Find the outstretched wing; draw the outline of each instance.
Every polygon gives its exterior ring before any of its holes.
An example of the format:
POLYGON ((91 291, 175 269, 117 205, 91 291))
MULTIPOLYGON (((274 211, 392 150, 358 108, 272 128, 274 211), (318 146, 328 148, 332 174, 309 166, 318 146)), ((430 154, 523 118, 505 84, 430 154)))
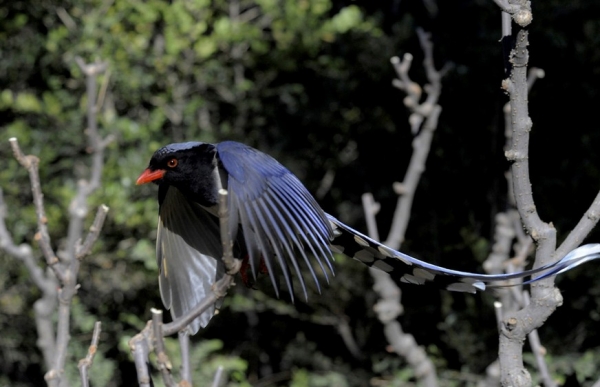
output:
POLYGON ((429 283, 448 290, 474 293, 492 287, 503 287, 508 285, 496 283, 513 279, 532 277, 523 283, 531 283, 569 270, 583 263, 600 257, 600 244, 591 244, 582 246, 572 251, 559 261, 534 269, 515 273, 503 274, 480 274, 449 269, 422 261, 392 249, 364 235, 341 222, 332 216, 327 214, 334 228, 335 237, 331 245, 332 250, 349 256, 367 265, 387 272, 402 282, 421 285, 429 283))
POLYGON ((227 184, 231 231, 231 235, 235 239, 239 227, 243 228, 243 235, 252 271, 255 276, 261 259, 265 262, 272 282, 278 295, 278 272, 282 274, 293 301, 292 273, 296 274, 304 295, 308 296, 305 283, 301 273, 301 261, 309 269, 316 286, 320 289, 319 281, 308 254, 313 256, 327 279, 326 265, 333 274, 331 263, 332 256, 329 247, 329 241, 333 235, 330 224, 324 213, 304 186, 293 174, 274 159, 266 154, 240 143, 227 141, 216 145, 219 159, 222 167, 228 174, 227 184))
MULTIPOLYGON (((205 298, 211 291, 211 285, 223 275, 224 269, 221 259, 222 251, 218 220, 199 205, 188 201, 177 188, 165 185, 159 185, 159 201, 160 207, 156 251, 159 269, 159 281, 161 297, 166 308, 171 310, 173 320, 183 315, 205 298)), ((198 331, 200 327, 205 327, 214 314, 214 305, 193 321, 190 325, 194 334, 198 331)))
POLYGON ((347 226, 330 215, 324 213, 306 189, 294 175, 273 158, 257 150, 237 142, 224 142, 216 145, 222 168, 227 172, 231 233, 234 239, 241 225, 253 273, 257 270, 260 258, 264 259, 273 283, 277 291, 277 268, 282 274, 293 299, 292 270, 296 273, 305 295, 307 291, 296 256, 301 256, 318 287, 319 282, 307 253, 313 255, 327 277, 324 263, 330 267, 331 251, 342 253, 367 265, 384 271, 403 282, 414 284, 431 284, 449 290, 475 293, 490 287, 504 287, 507 280, 530 277, 523 283, 529 283, 567 271, 587 261, 600 258, 600 244, 580 246, 555 263, 522 272, 506 274, 480 274, 449 269, 422 261, 392 249, 347 226))

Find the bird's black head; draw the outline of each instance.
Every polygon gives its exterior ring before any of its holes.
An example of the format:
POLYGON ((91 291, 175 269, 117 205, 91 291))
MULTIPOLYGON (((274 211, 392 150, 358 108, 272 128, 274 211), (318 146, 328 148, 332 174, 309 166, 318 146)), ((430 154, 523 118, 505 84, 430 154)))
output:
POLYGON ((138 185, 153 182, 161 186, 165 185, 177 187, 189 199, 206 206, 211 206, 217 203, 217 186, 215 182, 215 169, 218 165, 215 145, 199 142, 187 142, 185 143, 177 143, 168 145, 158 150, 153 154, 148 167, 139 177, 136 183, 138 185))

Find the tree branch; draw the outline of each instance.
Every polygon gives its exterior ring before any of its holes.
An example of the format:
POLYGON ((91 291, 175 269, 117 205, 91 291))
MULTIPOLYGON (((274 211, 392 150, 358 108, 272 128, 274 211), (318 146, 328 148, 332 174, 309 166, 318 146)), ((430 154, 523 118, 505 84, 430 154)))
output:
MULTIPOLYGON (((496 0, 503 12, 509 12, 520 27, 513 36, 513 46, 508 53, 509 77, 502 82, 502 87, 509 95, 510 111, 510 122, 513 134, 510 147, 505 153, 507 159, 511 162, 512 187, 516 206, 526 231, 534 240, 537 247, 534 268, 558 260, 580 243, 583 238, 597 222, 600 209, 597 196, 586 214, 557 251, 556 246, 556 231, 552 225, 542 221, 539 216, 533 199, 529 171, 529 136, 532 126, 528 111, 527 92, 531 85, 527 78, 528 54, 528 32, 521 27, 532 22, 530 3, 524 0, 500 1, 496 0)), ((531 377, 523 365, 522 346, 525 337, 535 329, 541 326, 544 322, 562 302, 562 296, 554 286, 554 278, 547 278, 531 285, 531 293, 532 301, 520 311, 505 314, 500 337, 499 356, 501 368, 501 381, 504 386, 530 386, 531 377)), ((544 75, 536 72, 535 76, 544 75)))
POLYGON ((148 361, 153 341, 153 325, 152 321, 148 321, 146 327, 139 333, 130 339, 128 343, 133 357, 136 368, 136 375, 137 373, 139 387, 150 387, 153 385, 149 370, 149 365, 148 361))
POLYGON ((94 328, 91 343, 87 354, 84 358, 79 361, 78 366, 80 374, 81 381, 83 387, 89 387, 89 382, 88 369, 92 366, 95 355, 97 351, 101 330, 101 323, 102 322, 98 321, 94 324, 94 328))
MULTIPOLYGON (((394 189, 399 196, 392 223, 392 227, 384 244, 397 250, 403 242, 411 211, 415 191, 425 166, 441 109, 437 102, 441 93, 441 78, 448 68, 438 71, 434 68, 433 47, 429 35, 419 28, 417 31, 420 43, 424 53, 424 66, 428 82, 423 88, 411 80, 408 74, 412 63, 413 55, 405 54, 403 60, 393 56, 391 62, 399 78, 394 80, 393 85, 407 94, 403 102, 410 112, 409 121, 414 138, 412 145, 413 151, 403 183, 394 183, 394 189), (423 89, 427 94, 425 100, 420 103, 423 89)), ((374 307, 380 320, 384 326, 384 332, 391 348, 406 359, 413 369, 417 378, 426 386, 438 386, 435 368, 423 349, 418 346, 412 335, 404 333, 396 318, 404 311, 400 302, 401 290, 386 273, 371 268, 370 272, 375 281, 373 288, 381 298, 374 307)), ((374 239, 379 239, 375 218, 379 206, 370 194, 364 194, 362 199, 369 233, 374 239)))
POLYGON ((61 280, 62 272, 58 269, 56 265, 59 261, 52 247, 47 227, 47 220, 43 200, 43 195, 41 188, 39 174, 39 160, 36 156, 30 155, 24 155, 19 146, 17 138, 12 137, 9 141, 15 157, 20 164, 27 169, 30 179, 32 194, 37 216, 38 232, 35 236, 44 255, 47 263, 54 271, 57 277, 61 280))
MULTIPOLYGON (((100 185, 104 159, 104 147, 107 142, 100 138, 97 127, 97 110, 96 106, 97 84, 96 80, 98 75, 105 71, 106 67, 105 63, 85 64, 79 56, 76 60, 86 77, 87 105, 87 127, 85 131, 88 139, 88 150, 92 155, 92 160, 89 180, 79 180, 77 192, 69 205, 69 212, 70 216, 67 237, 65 256, 63 260, 64 266, 60 268, 61 276, 61 287, 58 294, 59 302, 55 361, 53 369, 48 372, 45 377, 50 385, 58 385, 64 371, 68 345, 70 338, 70 319, 71 303, 77 292, 79 286, 77 280, 80 264, 80 258, 89 252, 91 245, 82 250, 79 245, 83 232, 84 220, 88 212, 87 202, 89 197, 100 185)), ((86 241, 90 243, 95 240, 105 218, 107 207, 101 206, 99 212, 105 213, 96 216, 96 220, 86 241)))
MULTIPOLYGON (((6 229, 3 214, 0 223, 0 236, 4 248, 12 255, 24 262, 36 286, 42 290, 43 296, 35 303, 34 307, 39 338, 38 345, 44 354, 48 370, 44 378, 50 386, 66 385, 66 381, 62 380, 70 335, 70 304, 78 289, 77 278, 79 270, 80 258, 88 254, 98 237, 108 210, 107 206, 101 206, 84 244, 80 243, 84 219, 87 214, 87 200, 90 194, 100 186, 103 163, 103 150, 107 143, 98 136, 95 100, 97 75, 105 69, 105 65, 85 65, 79 57, 78 62, 87 76, 88 112, 87 111, 88 127, 85 132, 88 138, 89 150, 92 155, 92 162, 89 181, 80 180, 78 190, 69 207, 70 218, 65 252, 58 254, 53 250, 48 230, 39 174, 39 157, 23 154, 16 137, 9 140, 15 157, 20 164, 27 169, 30 179, 37 220, 38 231, 35 236, 48 266, 55 275, 46 274, 38 267, 33 258, 30 247, 25 245, 16 248, 6 229), (52 318, 56 308, 58 297, 58 311, 55 339, 52 318)), ((5 205, 0 197, 0 207, 5 205)), ((86 367, 80 369, 85 375, 86 367)))
POLYGON ((172 366, 170 361, 166 352, 163 333, 162 330, 163 325, 162 316, 162 311, 153 308, 151 309, 152 317, 152 322, 154 346, 157 357, 158 368, 162 376, 163 381, 167 387, 174 387, 176 384, 171 374, 171 370, 172 366))
POLYGON ((211 387, 220 387, 224 378, 223 379, 224 370, 222 366, 219 366, 216 371, 212 382, 211 387))
POLYGON ((45 366, 50 370, 54 358, 55 346, 55 334, 52 316, 56 308, 57 298, 57 288, 58 286, 56 278, 50 271, 45 271, 39 267, 33 254, 33 250, 31 246, 27 244, 16 245, 13 240, 11 235, 6 226, 6 207, 2 190, 0 188, 0 248, 14 258, 23 262, 34 284, 42 292, 42 297, 34 303, 34 313, 38 337, 37 344, 43 355, 45 366))
POLYGON ((98 238, 103 225, 105 220, 108 213, 109 208, 105 205, 101 205, 98 209, 96 215, 88 233, 83 244, 79 243, 76 250, 76 255, 78 259, 82 259, 91 252, 92 247, 98 238))

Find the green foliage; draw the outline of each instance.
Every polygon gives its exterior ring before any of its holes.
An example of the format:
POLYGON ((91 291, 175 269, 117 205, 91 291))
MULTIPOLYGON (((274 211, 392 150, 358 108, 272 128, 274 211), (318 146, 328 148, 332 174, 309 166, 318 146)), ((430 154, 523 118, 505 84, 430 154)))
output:
MULTIPOLYGON (((223 367, 223 374, 228 376, 228 381, 224 386, 231 387, 250 387, 251 385, 248 381, 246 376, 247 368, 247 362, 235 356, 227 356, 220 354, 223 348, 223 343, 219 340, 207 340, 197 343, 191 348, 190 361, 193 371, 192 379, 200 385, 211 385, 218 368, 223 367)), ((174 369, 178 369, 181 362, 178 339, 165 339, 167 353, 174 369)), ((155 372, 152 380, 161 381, 156 385, 162 385, 162 379, 159 373, 155 372)), ((155 361, 154 355, 152 361, 155 361)))
POLYGON ((333 372, 326 372, 322 374, 313 374, 301 369, 294 372, 290 385, 290 387, 325 387, 329 386, 336 387, 348 387, 349 385, 345 377, 339 373, 333 372))
MULTIPOLYGON (((558 383, 564 385, 569 376, 581 386, 592 386, 600 377, 597 365, 600 360, 600 350, 595 348, 581 353, 567 353, 561 356, 557 356, 550 354, 544 357, 548 367, 551 377, 558 383)), ((536 369, 536 359, 532 353, 528 352, 524 354, 524 360, 532 369, 536 369)), ((540 374, 534 373, 532 382, 540 384, 540 374)))
MULTIPOLYGON (((146 164, 151 153, 165 143, 187 139, 217 141, 222 138, 246 138, 246 142, 262 142, 281 135, 286 130, 272 124, 283 111, 298 112, 304 109, 306 88, 293 74, 310 69, 311 74, 344 72, 347 64, 330 53, 335 44, 354 37, 374 38, 380 35, 379 28, 354 5, 333 12, 330 0, 280 1, 242 1, 237 12, 228 1, 115 1, 58 1, 57 10, 47 14, 40 4, 23 9, 20 3, 0 6, 7 21, 0 32, 2 61, 0 74, 1 154, 11 167, 0 170, 0 182, 11 209, 6 220, 16 241, 32 243, 36 225, 26 174, 11 158, 6 139, 17 136, 24 151, 39 156, 49 229, 55 246, 61 246, 68 220, 68 209, 78 179, 87 177, 90 161, 86 153, 85 122, 85 79, 75 61, 78 56, 87 61, 106 60, 109 70, 99 77, 98 120, 101 134, 116 137, 107 149, 102 188, 91 197, 90 209, 104 202, 111 209, 95 253, 84 261, 80 272, 81 288, 72 308, 73 328, 67 377, 75 383, 78 376, 72 365, 86 353, 94 321, 99 318, 104 324, 100 348, 119 348, 97 357, 92 372, 95 385, 110 385, 110 380, 120 380, 117 358, 128 358, 127 339, 144 326, 148 308, 159 304, 153 243, 157 209, 155 187, 135 187, 135 180, 146 164)), ((5 276, 0 278, 2 316, 29 315, 18 327, 1 317, 5 338, 1 340, 4 358, 12 358, 7 373, 41 360, 25 354, 36 353, 30 309, 39 293, 31 285, 26 271, 11 258, 0 254, 5 276), (22 335, 32 338, 19 348, 7 338, 22 335)), ((194 361, 203 365, 198 370, 201 381, 211 377, 218 365, 225 365, 234 386, 249 385, 246 379, 247 365, 239 358, 219 355, 223 350, 216 340, 194 346, 194 361)), ((293 306, 257 291, 256 297, 235 296, 232 310, 266 310, 293 317, 298 315, 293 306)))

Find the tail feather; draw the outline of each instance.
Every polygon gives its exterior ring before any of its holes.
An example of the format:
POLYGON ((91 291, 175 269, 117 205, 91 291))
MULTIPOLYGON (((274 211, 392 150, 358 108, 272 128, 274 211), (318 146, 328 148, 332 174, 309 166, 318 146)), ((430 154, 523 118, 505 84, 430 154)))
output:
POLYGON ((568 271, 579 266, 584 263, 600 258, 600 244, 597 243, 593 244, 587 244, 579 247, 571 251, 560 260, 553 264, 551 268, 546 272, 525 282, 525 284, 535 282, 545 278, 557 275, 568 271))
POLYGON ((332 216, 327 214, 334 230, 334 237, 331 242, 332 251, 346 255, 359 261, 368 266, 385 271, 402 282, 416 284, 432 284, 451 291, 457 291, 473 293, 484 290, 489 287, 502 287, 508 284, 498 284, 498 282, 531 277, 525 284, 533 282, 568 271, 588 261, 600 258, 600 244, 591 244, 582 246, 572 251, 559 261, 537 268, 516 273, 498 274, 482 274, 460 271, 446 268, 425 262, 390 248, 349 227, 332 216))

